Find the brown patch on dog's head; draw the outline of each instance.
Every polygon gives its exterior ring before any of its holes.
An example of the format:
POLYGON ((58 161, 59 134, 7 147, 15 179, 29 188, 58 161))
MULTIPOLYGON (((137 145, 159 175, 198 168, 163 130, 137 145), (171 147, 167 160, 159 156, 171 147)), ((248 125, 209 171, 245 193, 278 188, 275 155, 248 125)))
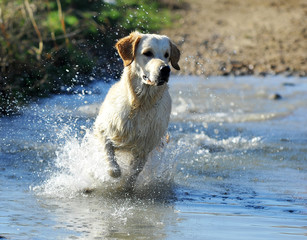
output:
POLYGON ((141 35, 137 32, 133 32, 128 36, 123 38, 118 41, 115 46, 118 52, 124 63, 124 65, 125 67, 130 65, 133 61, 135 57, 135 55, 136 49, 138 44, 141 39, 141 35))
POLYGON ((178 64, 180 57, 180 52, 176 45, 171 41, 170 42, 171 52, 170 57, 171 65, 172 65, 174 69, 179 70, 180 70, 180 68, 178 64))

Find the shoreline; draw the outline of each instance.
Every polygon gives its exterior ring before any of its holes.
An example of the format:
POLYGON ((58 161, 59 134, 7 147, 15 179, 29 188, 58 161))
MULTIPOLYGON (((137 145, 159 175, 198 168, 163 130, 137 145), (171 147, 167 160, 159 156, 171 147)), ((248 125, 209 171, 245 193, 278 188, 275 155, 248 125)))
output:
POLYGON ((307 29, 306 25, 307 11, 307 4, 301 0, 286 1, 264 0, 255 1, 233 0, 191 0, 182 3, 180 7, 171 10, 172 14, 182 16, 171 28, 163 29, 160 33, 168 36, 178 45, 182 52, 181 63, 182 69, 181 73, 187 75, 202 75, 206 76, 233 75, 237 76, 246 75, 264 76, 269 75, 281 75, 307 77, 307 29))

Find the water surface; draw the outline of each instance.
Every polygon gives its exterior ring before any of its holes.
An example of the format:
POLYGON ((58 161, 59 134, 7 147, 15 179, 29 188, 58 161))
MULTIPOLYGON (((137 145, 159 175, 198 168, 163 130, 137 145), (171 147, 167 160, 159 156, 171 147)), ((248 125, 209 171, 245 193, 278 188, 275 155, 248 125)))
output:
POLYGON ((21 115, 0 118, 0 235, 10 239, 233 239, 307 239, 307 212, 306 208, 307 186, 307 78, 283 77, 279 76, 262 78, 248 77, 214 77, 207 79, 192 77, 171 77, 170 84, 173 105, 169 132, 172 139, 167 146, 154 152, 138 181, 136 193, 130 196, 122 196, 116 192, 117 182, 107 176, 102 154, 91 136, 91 128, 99 105, 111 84, 99 82, 87 87, 79 87, 68 93, 41 100, 36 104, 26 107, 21 115), (272 99, 277 92, 282 98, 278 100, 272 99))

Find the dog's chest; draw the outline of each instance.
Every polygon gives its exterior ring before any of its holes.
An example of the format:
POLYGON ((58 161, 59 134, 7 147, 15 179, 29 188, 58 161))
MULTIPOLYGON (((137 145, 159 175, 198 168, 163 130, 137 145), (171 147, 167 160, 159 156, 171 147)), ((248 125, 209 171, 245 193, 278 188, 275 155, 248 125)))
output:
POLYGON ((132 121, 132 125, 136 134, 140 136, 146 136, 154 134, 154 131, 165 127, 164 119, 160 116, 164 114, 159 111, 159 108, 156 107, 148 111, 141 111, 143 110, 138 111, 131 121, 132 121))
POLYGON ((125 141, 127 147, 137 148, 145 150, 150 151, 159 144, 167 129, 168 125, 171 107, 170 106, 171 104, 168 98, 167 101, 162 101, 157 104, 150 109, 138 109, 131 117, 127 119, 126 123, 124 124, 127 131, 127 137, 122 139, 125 141))
POLYGON ((155 106, 157 107, 153 107, 150 111, 146 110, 147 111, 140 110, 134 114, 136 115, 130 120, 131 122, 132 131, 135 134, 136 138, 143 138, 144 140, 147 138, 154 138, 155 136, 160 137, 158 136, 162 134, 161 132, 165 131, 167 127, 168 123, 168 113, 164 110, 166 109, 161 109, 161 107, 155 106))

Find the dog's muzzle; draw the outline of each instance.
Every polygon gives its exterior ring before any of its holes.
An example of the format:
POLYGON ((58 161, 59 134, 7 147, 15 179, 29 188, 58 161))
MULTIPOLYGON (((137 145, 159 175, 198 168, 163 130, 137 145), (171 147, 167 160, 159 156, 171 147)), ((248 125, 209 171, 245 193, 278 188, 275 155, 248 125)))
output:
POLYGON ((143 81, 148 85, 152 85, 152 86, 156 84, 150 80, 147 75, 143 75, 143 81))
POLYGON ((158 86, 160 86, 167 82, 168 82, 170 74, 171 69, 170 68, 170 67, 166 65, 167 66, 161 66, 160 69, 157 85, 158 86))

